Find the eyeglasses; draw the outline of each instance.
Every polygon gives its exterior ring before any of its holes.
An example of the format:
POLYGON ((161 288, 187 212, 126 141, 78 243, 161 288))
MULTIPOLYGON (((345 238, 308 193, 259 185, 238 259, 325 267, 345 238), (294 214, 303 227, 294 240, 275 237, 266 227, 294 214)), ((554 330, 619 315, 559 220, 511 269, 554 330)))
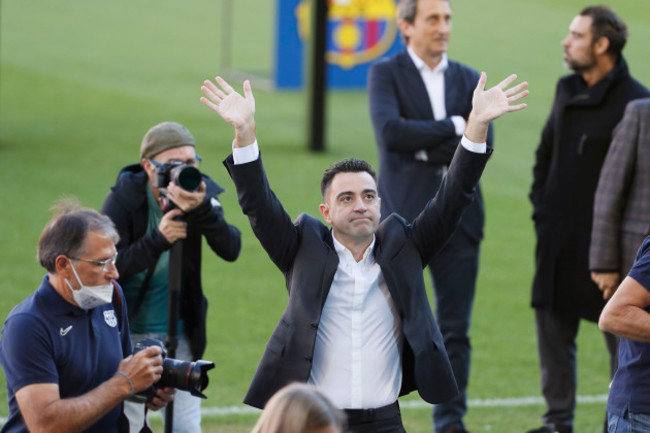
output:
POLYGON ((99 267, 100 265, 103 272, 108 272, 110 266, 115 264, 116 259, 118 255, 117 251, 114 256, 105 260, 93 260, 69 256, 69 258, 73 260, 77 260, 86 262, 91 263, 99 267))
POLYGON ((160 166, 168 168, 179 165, 185 165, 198 167, 202 161, 202 157, 198 154, 195 153, 195 158, 189 158, 185 160, 175 159, 171 159, 164 163, 153 159, 148 160, 155 166, 160 166))

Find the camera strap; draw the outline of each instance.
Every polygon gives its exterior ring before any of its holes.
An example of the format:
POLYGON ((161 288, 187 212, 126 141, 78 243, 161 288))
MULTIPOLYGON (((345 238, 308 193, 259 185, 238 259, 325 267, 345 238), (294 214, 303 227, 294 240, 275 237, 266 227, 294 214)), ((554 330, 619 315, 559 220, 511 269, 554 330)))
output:
POLYGON ((129 321, 132 322, 135 317, 136 317, 143 302, 147 291, 148 291, 150 282, 156 267, 158 261, 157 261, 149 267, 146 275, 142 285, 139 291, 138 296, 135 302, 133 309, 129 311, 129 321))
POLYGON ((147 416, 148 408, 145 403, 144 414, 144 421, 143 426, 140 430, 139 433, 152 433, 152 431, 148 425, 147 416))

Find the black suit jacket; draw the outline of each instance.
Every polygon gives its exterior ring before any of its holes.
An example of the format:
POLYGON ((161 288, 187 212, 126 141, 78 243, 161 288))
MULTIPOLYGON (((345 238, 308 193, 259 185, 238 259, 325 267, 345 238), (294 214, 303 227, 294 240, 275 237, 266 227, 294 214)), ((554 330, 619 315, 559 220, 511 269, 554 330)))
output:
MULTIPOLYGON (((471 68, 450 60, 445 75, 445 104, 448 117, 439 121, 434 120, 431 103, 424 83, 407 50, 388 58, 382 59, 370 68, 368 80, 369 106, 378 148, 379 161, 378 192, 382 200, 382 215, 387 216, 396 211, 409 221, 413 220, 435 194, 441 184, 445 166, 449 165, 459 142, 451 116, 458 115, 467 119, 471 110, 472 96, 480 75, 471 68), (426 148, 428 158, 427 162, 415 160, 415 152, 426 148)), ((463 216, 460 229, 478 243, 483 237, 484 209, 479 186, 477 187, 475 199, 463 216)), ((490 127, 487 143, 492 148, 492 128, 490 127)))
MULTIPOLYGON (((333 246, 331 230, 320 221, 306 214, 300 215, 294 224, 270 188, 260 159, 246 164, 234 165, 231 155, 225 163, 236 186, 241 207, 250 220, 254 232, 272 260, 285 276, 289 297, 288 305, 268 343, 244 402, 262 409, 270 397, 283 386, 293 381, 306 382, 309 378, 316 337, 322 310, 338 265, 338 257, 333 246)), ((464 209, 473 199, 476 185, 488 158, 488 154, 474 154, 460 147, 437 197, 430 202, 420 216, 411 225, 398 215, 392 215, 380 224, 376 236, 374 255, 382 271, 393 301, 403 323, 404 345, 402 356, 403 372, 401 395, 416 389, 425 400, 431 403, 439 403, 456 395, 458 391, 440 332, 429 307, 422 270, 452 234, 464 209)))

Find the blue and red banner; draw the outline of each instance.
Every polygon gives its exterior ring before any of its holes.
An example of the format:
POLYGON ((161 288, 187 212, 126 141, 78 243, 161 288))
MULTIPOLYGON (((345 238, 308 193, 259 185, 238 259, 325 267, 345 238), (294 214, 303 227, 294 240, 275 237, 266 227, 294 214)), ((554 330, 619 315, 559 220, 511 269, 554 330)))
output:
MULTIPOLYGON (((328 0, 327 46, 326 44, 327 82, 329 88, 354 88, 365 87, 368 69, 375 60, 398 52, 404 48, 400 40, 396 19, 396 0, 328 0)), ((311 2, 307 0, 277 0, 277 14, 276 49, 274 74, 276 87, 280 89, 300 88, 303 84, 304 64, 304 42, 308 40, 311 16, 310 8, 311 2)))

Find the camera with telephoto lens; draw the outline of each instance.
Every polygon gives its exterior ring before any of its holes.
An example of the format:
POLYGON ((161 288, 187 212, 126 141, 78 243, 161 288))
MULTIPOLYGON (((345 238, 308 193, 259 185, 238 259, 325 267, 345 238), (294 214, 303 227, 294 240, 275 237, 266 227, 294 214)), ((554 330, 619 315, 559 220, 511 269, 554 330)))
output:
POLYGON ((188 391, 194 396, 203 398, 207 398, 202 392, 208 385, 209 381, 207 371, 215 367, 214 363, 202 360, 193 361, 183 361, 167 357, 167 352, 162 341, 152 338, 148 338, 134 345, 134 353, 151 346, 157 346, 162 349, 163 365, 163 372, 159 381, 143 392, 136 394, 136 398, 141 401, 147 401, 154 396, 157 388, 172 387, 181 390, 188 391))
POLYGON ((202 183, 202 176, 199 170, 195 167, 186 164, 182 161, 178 160, 171 160, 166 163, 162 163, 154 160, 150 160, 153 166, 153 186, 159 188, 160 205, 163 212, 164 213, 176 207, 166 195, 166 188, 170 182, 172 182, 187 191, 192 192, 196 191, 202 183))

